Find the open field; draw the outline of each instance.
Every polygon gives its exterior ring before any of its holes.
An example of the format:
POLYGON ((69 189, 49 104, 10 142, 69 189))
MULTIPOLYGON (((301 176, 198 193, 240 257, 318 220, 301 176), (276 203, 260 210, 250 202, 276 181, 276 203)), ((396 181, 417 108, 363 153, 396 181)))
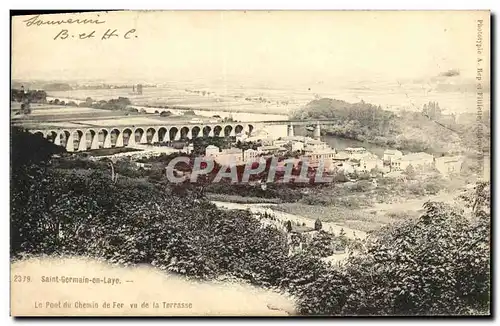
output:
MULTIPOLYGON (((39 105, 32 105, 32 111, 30 115, 12 115, 12 120, 13 124, 19 124, 31 128, 57 128, 86 126, 93 127, 114 125, 118 126, 148 124, 159 124, 172 122, 179 123, 188 122, 195 118, 207 122, 212 118, 194 115, 173 115, 166 117, 160 117, 159 114, 149 113, 138 113, 97 109, 80 107, 73 107, 50 105, 39 105)), ((12 108, 14 112, 20 108, 19 103, 13 103, 12 108)))
MULTIPOLYGON (((206 91, 205 95, 194 93, 190 90, 163 87, 161 88, 144 88, 142 95, 133 94, 130 89, 108 89, 86 90, 58 91, 48 92, 50 97, 67 100, 85 100, 88 96, 95 100, 108 100, 112 98, 125 97, 129 98, 134 105, 163 106, 173 106, 189 108, 212 110, 224 110, 236 112, 245 112, 264 113, 287 114, 290 109, 296 108, 300 105, 304 104, 313 99, 312 94, 306 95, 304 99, 292 100, 290 93, 282 92, 257 92, 255 94, 256 99, 250 100, 245 100, 246 95, 242 92, 225 92, 224 90, 206 91)), ((204 91, 201 89, 196 89, 196 91, 204 91)), ((298 94, 294 94, 296 98, 298 94)))
MULTIPOLYGON (((429 80, 389 80, 377 78, 372 80, 341 80, 325 82, 321 81, 313 83, 289 86, 255 85, 244 85, 240 82, 223 81, 222 83, 178 82, 167 84, 152 88, 143 88, 143 95, 133 94, 131 89, 108 89, 86 90, 56 91, 48 92, 50 96, 56 97, 60 99, 73 99, 84 100, 88 97, 98 100, 121 97, 128 97, 134 105, 178 106, 212 110, 227 110, 237 112, 245 112, 287 114, 292 111, 319 97, 333 98, 353 103, 363 101, 381 106, 385 109, 396 111, 403 109, 412 110, 419 110, 422 106, 430 101, 437 101, 446 113, 474 112, 476 104, 475 90, 470 88, 467 81, 429 80)), ((484 98, 485 106, 489 106, 489 94, 484 98)))
POLYGON ((309 205, 302 203, 281 203, 273 208, 287 213, 299 215, 312 219, 319 219, 326 222, 331 222, 351 228, 361 230, 366 232, 375 230, 385 225, 396 222, 399 220, 419 216, 423 210, 424 203, 428 201, 438 201, 446 203, 456 203, 455 199, 459 193, 454 193, 442 192, 436 195, 422 198, 406 199, 393 203, 374 203, 373 206, 367 208, 351 209, 330 205, 326 206, 314 205, 309 205))

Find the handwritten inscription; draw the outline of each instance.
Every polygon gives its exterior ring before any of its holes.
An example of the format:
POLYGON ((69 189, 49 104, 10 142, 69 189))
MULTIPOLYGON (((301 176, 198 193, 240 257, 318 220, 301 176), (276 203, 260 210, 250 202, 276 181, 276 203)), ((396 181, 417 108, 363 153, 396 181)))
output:
POLYGON ((80 39, 88 39, 97 38, 101 40, 106 40, 116 38, 130 39, 137 38, 136 31, 135 29, 131 29, 123 33, 116 29, 107 29, 105 32, 98 34, 95 30, 87 32, 73 33, 67 29, 63 29, 52 39, 56 40, 75 39, 75 38, 80 39))
MULTIPOLYGON (((99 40, 120 39, 134 39, 138 38, 136 31, 136 29, 122 30, 111 28, 106 28, 110 26, 103 26, 99 29, 87 30, 82 30, 79 28, 71 27, 63 28, 53 36, 53 40, 67 40, 74 39, 78 40, 93 39, 99 40)), ((106 21, 99 18, 92 18, 80 19, 72 18, 53 20, 44 19, 39 14, 23 21, 26 27, 31 28, 46 25, 50 26, 65 25, 98 25, 105 24, 106 21)))
POLYGON ((102 24, 106 22, 107 21, 96 19, 74 19, 70 18, 65 20, 44 20, 40 18, 40 15, 37 15, 33 17, 23 21, 26 25, 28 27, 34 27, 44 25, 50 25, 73 24, 102 24))

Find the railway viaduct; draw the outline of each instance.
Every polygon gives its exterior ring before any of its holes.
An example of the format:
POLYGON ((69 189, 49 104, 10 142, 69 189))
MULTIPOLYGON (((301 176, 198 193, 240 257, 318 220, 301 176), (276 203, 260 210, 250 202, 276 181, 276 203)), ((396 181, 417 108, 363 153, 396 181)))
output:
POLYGON ((151 144, 186 139, 193 139, 199 137, 229 137, 244 134, 250 136, 256 128, 263 129, 278 125, 287 125, 287 136, 294 136, 293 125, 314 125, 314 137, 319 139, 321 125, 334 123, 330 121, 324 121, 318 120, 312 121, 296 120, 298 121, 283 120, 279 121, 230 122, 222 123, 183 123, 158 125, 154 124, 126 126, 96 126, 88 125, 65 127, 28 128, 29 132, 40 135, 57 145, 64 146, 68 152, 85 151, 94 149, 132 146, 136 144, 151 144))

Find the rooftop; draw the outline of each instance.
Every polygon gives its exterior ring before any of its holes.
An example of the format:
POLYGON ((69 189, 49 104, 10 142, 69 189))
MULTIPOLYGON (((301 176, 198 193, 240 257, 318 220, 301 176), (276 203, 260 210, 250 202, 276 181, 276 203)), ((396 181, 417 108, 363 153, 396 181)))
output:
POLYGON ((313 154, 336 154, 336 151, 334 149, 328 148, 324 148, 320 149, 306 151, 308 155, 313 154))
POLYGON ((349 159, 349 155, 347 153, 343 152, 341 152, 337 153, 334 157, 334 159, 339 160, 345 160, 349 159))
POLYGON ((363 147, 355 148, 347 147, 349 148, 345 148, 345 151, 353 151, 362 152, 367 150, 363 147))
POLYGON ((278 146, 271 145, 267 145, 265 146, 261 146, 257 148, 262 151, 263 150, 286 150, 285 148, 278 146))
POLYGON ((398 150, 390 149, 386 149, 384 152, 384 154, 393 155, 398 154, 402 154, 402 152, 398 150))
POLYGON ((461 156, 455 156, 451 157, 450 156, 446 156, 442 157, 439 157, 435 159, 441 161, 445 163, 458 162, 463 160, 463 157, 461 156))
POLYGON ((242 152, 242 150, 237 148, 232 148, 228 149, 224 149, 221 153, 222 154, 241 154, 242 152))
POLYGON ((298 141, 302 142, 307 141, 307 137, 303 136, 286 136, 278 139, 278 140, 291 141, 298 141))
POLYGON ((399 159, 409 161, 415 161, 424 159, 425 160, 429 159, 433 159, 433 156, 429 154, 423 152, 419 152, 417 153, 413 153, 406 155, 403 156, 399 159))
POLYGON ((380 160, 380 158, 376 155, 372 153, 369 153, 369 152, 359 158, 366 161, 369 160, 380 160))
POLYGON ((306 142, 306 144, 310 144, 315 145, 326 144, 323 141, 314 139, 307 139, 306 142))

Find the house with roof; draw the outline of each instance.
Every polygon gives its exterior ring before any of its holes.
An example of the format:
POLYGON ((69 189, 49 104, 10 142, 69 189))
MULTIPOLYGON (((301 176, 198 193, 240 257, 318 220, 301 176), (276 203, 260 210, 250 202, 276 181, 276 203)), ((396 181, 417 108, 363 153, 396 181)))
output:
POLYGON ((205 155, 214 159, 218 163, 222 165, 236 165, 244 163, 243 156, 243 150, 236 148, 234 148, 219 150, 219 148, 215 146, 209 145, 206 149, 205 155))
POLYGON ((401 151, 392 149, 388 149, 384 151, 383 160, 385 163, 390 165, 390 163, 394 160, 399 158, 403 156, 403 154, 401 151))
POLYGON ((281 137, 278 139, 274 140, 273 144, 274 146, 283 147, 288 146, 290 147, 292 152, 297 151, 303 151, 304 149, 306 139, 305 137, 295 136, 289 136, 285 137, 281 137))
POLYGON ((402 171, 407 169, 411 165, 415 169, 419 170, 423 170, 434 167, 434 156, 427 153, 421 152, 413 153, 405 155, 399 158, 395 159, 391 161, 391 171, 402 171))
POLYGON ((364 147, 360 147, 356 148, 348 147, 349 148, 345 148, 344 151, 351 155, 354 154, 363 154, 367 152, 367 151, 364 147))
POLYGON ((367 172, 369 172, 376 168, 381 169, 383 168, 383 160, 378 157, 377 155, 369 153, 366 153, 368 154, 362 156, 359 160, 359 162, 358 171, 367 172))
POLYGON ((324 167, 330 167, 336 154, 336 151, 332 149, 328 148, 324 149, 320 149, 313 151, 307 151, 303 158, 307 159, 309 165, 313 167, 317 167, 322 161, 324 167))
POLYGON ((306 138, 304 149, 306 151, 315 151, 327 149, 330 149, 329 145, 324 142, 323 141, 309 138, 307 140, 306 138))
POLYGON ((345 175, 353 174, 355 171, 355 167, 352 163, 348 161, 343 161, 345 162, 336 162, 330 166, 329 171, 332 172, 340 172, 344 174, 345 175))
POLYGON ((444 157, 439 157, 435 159, 435 168, 442 174, 446 176, 449 176, 453 174, 457 174, 461 172, 463 161, 464 163, 464 157, 462 156, 442 156, 444 157))
POLYGON ((283 147, 272 145, 267 145, 263 146, 257 147, 257 152, 258 150, 259 154, 278 154, 282 153, 287 152, 287 149, 283 147))
POLYGON ((260 155, 259 151, 255 150, 250 148, 250 149, 245 150, 243 153, 243 159, 246 161, 256 160, 260 155))
POLYGON ((344 152, 336 152, 333 158, 333 161, 337 163, 340 163, 348 161, 350 158, 348 154, 344 152))
POLYGON ((212 157, 217 156, 220 151, 219 147, 212 145, 210 145, 206 147, 205 152, 205 156, 210 157, 212 157))

